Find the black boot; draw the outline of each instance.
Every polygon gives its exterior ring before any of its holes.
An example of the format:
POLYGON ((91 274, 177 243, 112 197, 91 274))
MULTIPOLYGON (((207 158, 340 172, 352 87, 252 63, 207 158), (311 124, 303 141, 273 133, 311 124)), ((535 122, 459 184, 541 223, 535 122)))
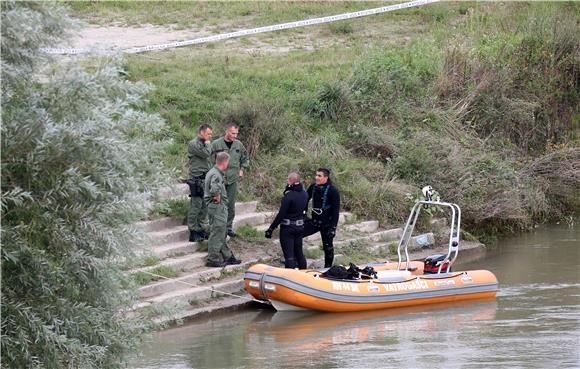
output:
POLYGON ((237 235, 233 229, 228 229, 227 231, 227 235, 230 237, 236 237, 237 235))
POLYGON ((206 264, 207 267, 226 267, 224 266, 229 265, 225 263, 227 262, 215 261, 207 261, 206 264))
POLYGON ((241 260, 235 258, 235 257, 232 253, 232 256, 224 261, 228 265, 236 265, 241 264, 241 260))
POLYGON ((204 240, 204 233, 197 231, 190 231, 189 240, 189 242, 199 242, 204 240))

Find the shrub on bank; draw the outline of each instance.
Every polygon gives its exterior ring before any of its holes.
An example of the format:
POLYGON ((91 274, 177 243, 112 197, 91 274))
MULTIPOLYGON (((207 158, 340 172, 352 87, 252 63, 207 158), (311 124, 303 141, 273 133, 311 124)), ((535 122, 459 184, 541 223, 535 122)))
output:
POLYGON ((143 83, 133 83, 120 79, 121 71, 114 63, 102 63, 91 73, 73 63, 52 64, 40 47, 55 47, 71 26, 71 20, 55 4, 39 2, 2 2, 2 123, 1 130, 2 162, 2 242, 1 366, 7 368, 125 368, 124 356, 136 345, 145 323, 124 313, 135 300, 129 281, 121 272, 121 262, 133 256, 132 249, 140 240, 133 223, 145 216, 150 209, 150 196, 166 177, 158 155, 165 150, 159 138, 164 124, 161 117, 140 112, 141 99, 148 89, 143 83))

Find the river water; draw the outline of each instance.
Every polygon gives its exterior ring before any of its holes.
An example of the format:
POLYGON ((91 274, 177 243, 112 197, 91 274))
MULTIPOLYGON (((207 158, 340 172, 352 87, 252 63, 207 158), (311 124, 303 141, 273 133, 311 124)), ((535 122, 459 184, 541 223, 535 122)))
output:
POLYGON ((455 269, 487 269, 495 273, 500 283, 500 290, 496 299, 467 303, 441 304, 418 308, 409 308, 360 313, 334 314, 286 312, 282 313, 256 308, 224 317, 215 318, 156 333, 143 346, 139 355, 131 362, 134 369, 232 368, 366 368, 580 368, 580 226, 553 225, 539 227, 533 232, 502 240, 494 250, 488 250, 477 258, 472 255, 461 262, 461 251, 455 269))

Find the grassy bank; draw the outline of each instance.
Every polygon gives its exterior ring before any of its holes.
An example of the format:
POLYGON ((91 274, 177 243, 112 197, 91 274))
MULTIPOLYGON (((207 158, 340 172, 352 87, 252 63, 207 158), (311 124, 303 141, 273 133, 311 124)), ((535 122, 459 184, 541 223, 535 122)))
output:
MULTIPOLYGON (((234 27, 261 26, 350 12, 390 5, 399 2, 393 1, 334 1, 330 2, 300 1, 175 1, 168 2, 158 1, 137 2, 121 1, 93 2, 64 1, 72 15, 82 19, 89 23, 103 25, 117 24, 131 26, 137 26, 145 24, 164 26, 168 25, 178 28, 194 28, 213 27, 224 30, 234 27)), ((423 19, 441 19, 448 15, 447 11, 438 9, 434 12, 429 9, 419 8, 414 8, 398 14, 393 13, 379 16, 388 18, 399 17, 412 17, 419 14, 423 19)))
MULTIPOLYGON (((253 168, 243 184, 243 198, 257 198, 272 205, 278 201, 287 171, 298 169, 308 177, 318 166, 329 166, 343 195, 345 209, 389 223, 401 223, 423 184, 432 184, 445 200, 461 204, 469 231, 479 235, 494 235, 499 232, 522 229, 545 219, 571 217, 580 207, 577 189, 580 185, 580 152, 578 145, 580 63, 578 59, 579 5, 571 3, 443 3, 384 15, 196 47, 128 57, 125 64, 131 80, 144 80, 156 87, 149 97, 149 111, 160 112, 169 124, 168 132, 174 139, 165 161, 185 174, 185 148, 200 123, 208 122, 220 128, 231 120, 241 125, 241 138, 250 152, 253 168), (295 46, 306 39, 311 43, 307 51, 295 46), (256 45, 270 45, 256 53, 256 45), (278 45, 294 45, 289 52, 278 45)), ((186 3, 171 4, 168 12, 159 11, 159 24, 178 23, 179 11, 197 12, 187 25, 210 22, 261 25, 380 6, 376 3, 300 3, 296 8, 283 3, 247 3, 235 3, 216 16, 217 3, 205 3, 201 9, 186 3)), ((72 4, 77 14, 92 14, 107 22, 120 19, 151 23, 157 22, 141 16, 155 3, 128 3, 119 8, 108 3, 72 4)))

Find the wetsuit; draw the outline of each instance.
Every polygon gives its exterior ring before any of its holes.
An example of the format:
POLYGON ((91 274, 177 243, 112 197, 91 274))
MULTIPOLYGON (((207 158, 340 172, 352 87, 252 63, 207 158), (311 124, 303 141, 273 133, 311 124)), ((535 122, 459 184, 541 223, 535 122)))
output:
POLYGON ((304 238, 320 231, 322 240, 325 257, 325 267, 331 267, 334 260, 334 253, 333 240, 336 234, 336 229, 339 219, 340 197, 338 190, 334 187, 329 178, 327 183, 323 185, 312 184, 307 190, 308 196, 308 201, 312 198, 312 219, 308 219, 305 225, 304 234, 304 238))
POLYGON ((280 224, 280 243, 283 251, 286 268, 292 268, 306 269, 306 260, 302 250, 303 243, 304 221, 308 199, 308 196, 300 182, 286 187, 279 212, 266 232, 266 237, 271 237, 271 233, 280 224))

